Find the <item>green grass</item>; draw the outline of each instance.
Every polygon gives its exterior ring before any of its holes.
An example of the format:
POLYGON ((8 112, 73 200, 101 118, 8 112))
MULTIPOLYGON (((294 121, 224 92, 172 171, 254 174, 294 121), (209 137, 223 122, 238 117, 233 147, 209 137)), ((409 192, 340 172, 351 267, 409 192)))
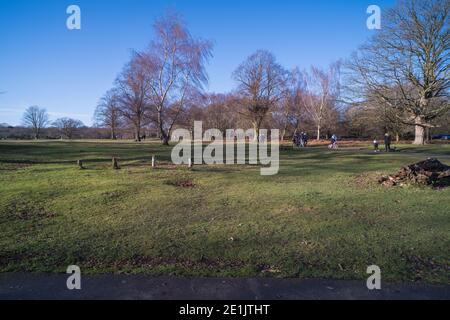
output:
POLYGON ((0 142, 0 272, 64 272, 68 265, 77 264, 87 273, 143 273, 153 275, 203 276, 262 276, 349 279, 367 279, 366 267, 375 264, 381 267, 383 279, 387 281, 420 281, 438 283, 450 283, 450 188, 442 190, 420 187, 386 189, 375 183, 379 174, 396 172, 401 166, 425 159, 429 155, 438 155, 443 162, 450 164, 450 145, 417 147, 399 146, 399 152, 390 154, 373 154, 368 147, 349 148, 333 152, 321 147, 293 151, 287 148, 282 151, 280 172, 277 176, 262 177, 258 166, 199 166, 191 171, 184 167, 169 166, 170 148, 154 143, 137 144, 128 142, 115 143, 94 141, 45 142, 0 142), (149 162, 153 154, 166 164, 158 169, 152 169, 149 162), (121 170, 111 170, 111 156, 120 157, 121 170), (86 170, 79 170, 74 162, 78 159, 86 160, 86 170), (194 182, 195 188, 185 188, 176 186, 186 181, 194 182))

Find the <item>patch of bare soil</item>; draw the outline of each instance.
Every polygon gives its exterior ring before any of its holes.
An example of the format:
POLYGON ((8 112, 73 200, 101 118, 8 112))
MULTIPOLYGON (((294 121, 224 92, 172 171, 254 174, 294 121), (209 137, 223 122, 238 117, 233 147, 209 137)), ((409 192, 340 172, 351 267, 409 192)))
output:
POLYGON ((22 220, 38 220, 54 218, 56 214, 47 210, 42 206, 31 203, 24 201, 14 201, 10 203, 7 209, 7 216, 17 219, 22 220))
POLYGON ((195 188, 196 186, 196 185, 193 181, 189 180, 172 180, 165 182, 169 185, 174 186, 180 188, 195 188))
POLYGON ((376 180, 383 174, 380 172, 365 172, 355 177, 351 183, 354 186, 359 189, 366 189, 370 187, 373 187, 377 185, 376 180))
POLYGON ((431 158, 418 163, 403 167, 397 174, 389 176, 383 176, 379 179, 379 183, 387 187, 401 186, 409 184, 431 186, 435 188, 444 188, 450 186, 450 167, 440 162, 439 160, 431 158))
POLYGON ((443 263, 439 263, 434 260, 430 258, 425 258, 415 255, 406 255, 406 259, 411 266, 415 274, 415 281, 419 281, 423 280, 424 274, 428 272, 434 273, 445 272, 450 272, 450 265, 443 263))
POLYGON ((117 200, 121 198, 123 196, 124 192, 118 191, 112 191, 110 192, 104 192, 101 194, 105 202, 117 200))

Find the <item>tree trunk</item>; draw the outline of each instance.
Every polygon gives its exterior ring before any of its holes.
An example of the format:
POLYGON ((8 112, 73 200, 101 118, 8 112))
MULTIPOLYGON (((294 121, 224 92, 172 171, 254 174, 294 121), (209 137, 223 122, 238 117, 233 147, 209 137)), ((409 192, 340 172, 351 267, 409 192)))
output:
POLYGON ((416 121, 415 130, 415 139, 413 144, 416 145, 424 145, 425 143, 425 128, 416 121))
POLYGON ((319 123, 317 126, 317 136, 316 140, 319 141, 320 141, 321 133, 321 126, 319 123))
MULTIPOLYGON (((424 123, 422 118, 419 114, 415 119, 415 139, 413 144, 416 145, 424 145, 425 143, 425 128, 424 123)), ((423 111, 424 110, 425 110, 428 104, 428 100, 424 94, 420 101, 420 105, 423 111)))
POLYGON ((169 146, 169 135, 165 133, 163 133, 162 136, 162 142, 164 146, 169 146))
POLYGON ((168 146, 169 145, 170 137, 170 133, 166 133, 164 129, 162 115, 162 111, 160 110, 158 110, 158 116, 157 120, 158 126, 159 138, 161 139, 162 143, 164 146, 168 146))
POLYGON ((140 132, 140 128, 137 126, 136 125, 135 132, 135 141, 137 142, 141 142, 140 132))
POLYGON ((284 142, 285 138, 286 131, 285 128, 282 132, 280 139, 281 142, 284 142))
POLYGON ((254 131, 255 135, 253 141, 255 142, 259 142, 259 138, 260 126, 258 122, 259 121, 254 121, 253 123, 254 131))

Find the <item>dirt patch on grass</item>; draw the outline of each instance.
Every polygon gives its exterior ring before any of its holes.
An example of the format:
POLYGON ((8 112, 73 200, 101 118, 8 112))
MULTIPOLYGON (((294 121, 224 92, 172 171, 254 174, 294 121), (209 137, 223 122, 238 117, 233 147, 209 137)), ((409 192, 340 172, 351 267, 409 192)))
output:
POLYGON ((197 187, 196 186, 196 184, 191 180, 187 180, 181 179, 179 180, 167 180, 165 183, 168 185, 173 186, 179 188, 183 188, 188 189, 197 187))
POLYGON ((424 279, 426 273, 432 273, 436 274, 439 273, 443 273, 450 274, 450 264, 439 263, 431 258, 425 258, 415 255, 409 255, 405 258, 411 266, 415 274, 415 281, 420 281, 424 279))
POLYGON ((0 268, 4 268, 4 267, 8 266, 8 264, 12 262, 23 261, 27 258, 26 256, 21 254, 8 252, 0 252, 0 268))
POLYGON ((372 172, 365 172, 356 176, 351 182, 351 185, 359 189, 365 189, 374 187, 378 185, 377 181, 384 173, 380 172, 376 172, 370 171, 372 172))
POLYGON ((17 220, 25 220, 23 221, 37 220, 50 219, 56 217, 56 213, 52 212, 48 210, 42 205, 29 202, 22 200, 17 201, 12 201, 6 209, 5 216, 10 219, 17 220))
POLYGON ((120 191, 113 191, 109 192, 105 192, 101 194, 102 197, 105 202, 113 201, 118 200, 124 195, 124 192, 120 191))

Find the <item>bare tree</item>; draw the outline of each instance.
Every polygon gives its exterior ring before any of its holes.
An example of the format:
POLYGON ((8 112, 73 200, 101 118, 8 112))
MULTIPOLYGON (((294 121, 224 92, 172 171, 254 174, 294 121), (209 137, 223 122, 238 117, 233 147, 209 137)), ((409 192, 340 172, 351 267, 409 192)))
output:
POLYGON ((304 100, 303 103, 307 112, 313 121, 316 127, 316 139, 320 141, 322 128, 327 117, 333 113, 332 108, 333 110, 336 106, 340 92, 340 62, 332 64, 326 71, 316 67, 311 67, 311 72, 303 72, 303 80, 306 93, 301 96, 304 100))
POLYGON ((122 73, 116 81, 116 92, 115 96, 117 100, 120 115, 124 117, 133 127, 135 140, 135 141, 141 142, 141 131, 143 126, 145 125, 146 117, 149 108, 149 104, 146 93, 150 88, 147 75, 146 75, 140 62, 140 58, 138 54, 133 54, 132 60, 126 65, 122 73))
POLYGON ((223 94, 211 94, 206 96, 206 100, 207 107, 204 109, 205 113, 205 124, 208 129, 216 128, 225 133, 226 129, 236 128, 237 117, 238 115, 233 111, 231 103, 231 97, 227 95, 223 94))
POLYGON ((49 123, 49 118, 47 113, 45 109, 42 109, 37 106, 30 106, 32 107, 27 108, 23 116, 23 121, 24 125, 33 129, 35 137, 35 139, 39 139, 42 129, 44 129, 49 123))
POLYGON ((119 99, 117 94, 114 90, 110 90, 102 97, 100 102, 97 107, 94 116, 98 126, 107 127, 110 131, 110 136, 112 140, 117 140, 117 130, 122 126, 122 122, 119 105, 119 99))
POLYGON ((301 78, 301 74, 298 69, 294 69, 289 75, 287 83, 287 88, 284 92, 282 100, 277 104, 277 108, 272 113, 273 118, 280 130, 281 134, 281 140, 284 140, 289 128, 294 136, 300 128, 301 123, 305 120, 306 113, 305 109, 304 100, 305 90, 303 82, 301 78))
POLYGON ((398 5, 384 14, 383 28, 354 55, 349 65, 354 74, 352 80, 354 97, 361 98, 357 93, 363 93, 367 96, 374 95, 391 108, 399 110, 393 113, 405 124, 415 126, 415 144, 424 144, 424 130, 433 126, 433 120, 445 114, 450 108, 448 101, 450 84, 449 68, 450 48, 449 15, 450 0, 400 0, 398 5))
POLYGON ((84 126, 82 122, 79 120, 68 118, 61 118, 56 120, 53 124, 54 126, 58 128, 61 134, 62 135, 66 137, 70 140, 73 138, 78 129, 82 128, 84 126))
MULTIPOLYGON (((378 95, 374 94, 375 95, 369 95, 369 99, 366 104, 368 108, 374 109, 381 127, 382 127, 384 133, 389 132, 393 133, 395 137, 397 142, 399 142, 401 134, 407 131, 407 127, 401 119, 407 119, 408 115, 403 108, 393 107, 383 99, 381 99, 378 95)), ((386 93, 385 96, 391 96, 396 93, 386 93)))
POLYGON ((173 127, 190 99, 203 89, 208 80, 205 68, 205 64, 212 55, 212 42, 193 38, 181 18, 176 13, 169 13, 157 20, 154 26, 155 34, 155 39, 151 44, 148 50, 138 54, 138 62, 145 74, 145 79, 148 85, 145 95, 152 110, 152 119, 157 123, 163 144, 168 145, 173 127))
POLYGON ((287 73, 283 67, 277 63, 274 54, 264 50, 260 50, 247 58, 237 69, 233 74, 233 78, 238 82, 238 90, 244 100, 246 113, 244 115, 250 118, 255 131, 255 141, 259 136, 259 132, 262 124, 270 110, 282 99, 286 89, 287 73))

